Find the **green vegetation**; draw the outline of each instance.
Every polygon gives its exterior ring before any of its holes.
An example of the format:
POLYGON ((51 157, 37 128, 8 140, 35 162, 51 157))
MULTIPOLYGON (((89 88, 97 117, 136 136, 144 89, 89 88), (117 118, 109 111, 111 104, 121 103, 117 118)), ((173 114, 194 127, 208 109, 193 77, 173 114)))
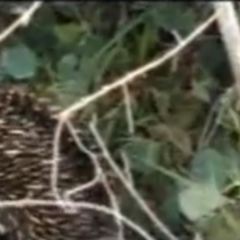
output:
MULTIPOLYGON (((135 185, 155 213, 182 239, 189 235, 192 240, 195 233, 203 234, 201 239, 214 240, 239 239, 240 233, 238 227, 240 219, 232 208, 237 208, 239 204, 240 168, 240 117, 239 109, 231 99, 228 89, 233 82, 223 44, 216 26, 213 25, 171 61, 135 81, 129 86, 130 104, 133 115, 134 133, 129 133, 124 98, 121 89, 100 99, 82 112, 81 119, 88 120, 94 112, 98 117, 98 127, 110 151, 118 163, 122 163, 123 153, 130 163, 135 185)), ((177 44, 178 38, 184 38, 212 13, 212 7, 206 3, 184 3, 156 2, 148 3, 133 2, 105 3, 89 2, 72 4, 64 7, 58 6, 43 5, 34 16, 29 26, 18 30, 1 47, 0 81, 3 85, 7 83, 26 85, 41 96, 47 96, 62 107, 66 107, 80 98, 96 91, 102 86, 111 82, 134 68, 162 55, 177 44)), ((124 213, 143 225, 154 235, 159 236, 152 226, 123 190, 119 193, 124 213)), ((15 16, 7 17, 5 22, 6 28, 15 16)))

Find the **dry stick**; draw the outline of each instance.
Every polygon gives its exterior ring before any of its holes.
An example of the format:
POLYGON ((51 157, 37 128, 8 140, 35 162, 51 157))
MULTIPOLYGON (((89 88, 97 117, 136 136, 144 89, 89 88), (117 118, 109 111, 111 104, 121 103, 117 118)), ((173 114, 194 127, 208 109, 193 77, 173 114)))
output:
POLYGON ((49 200, 33 199, 22 199, 20 200, 0 201, 0 208, 7 208, 11 207, 15 208, 32 207, 61 207, 70 208, 68 207, 79 209, 84 209, 91 210, 109 215, 114 216, 119 219, 137 233, 145 239, 148 240, 157 240, 152 237, 143 229, 132 221, 118 212, 114 211, 111 209, 102 205, 94 204, 87 202, 79 202, 67 201, 65 200, 62 205, 62 203, 59 204, 58 202, 49 200))
MULTIPOLYGON (((13 207, 17 208, 30 207, 51 206, 60 207, 64 209, 72 208, 83 209, 88 209, 114 216, 115 217, 124 223, 136 232, 146 240, 156 240, 148 234, 145 230, 120 213, 120 212, 101 205, 88 203, 89 202, 74 202, 67 199, 62 198, 59 194, 57 186, 58 174, 58 163, 59 147, 60 145, 58 141, 55 147, 54 151, 57 156, 57 162, 53 161, 53 171, 51 174, 51 183, 52 190, 56 198, 56 201, 36 199, 30 199, 12 200, 0 201, 0 208, 4 208, 13 207), (56 165, 54 169, 55 163, 56 165)), ((62 130, 63 125, 61 125, 57 134, 57 139, 59 141, 62 130)), ((79 191, 79 189, 76 190, 79 191)))
MULTIPOLYGON (((215 118, 214 116, 218 109, 219 105, 219 99, 217 99, 217 100, 213 105, 210 110, 206 120, 204 124, 202 132, 199 138, 197 150, 197 152, 202 149, 202 148, 208 146, 206 145, 210 143, 205 139, 209 139, 209 131, 213 132, 212 131, 211 128, 213 120, 215 120, 215 118)), ((215 128, 216 123, 214 123, 213 128, 215 128)))
POLYGON ((136 201, 141 208, 148 216, 151 220, 168 239, 173 240, 179 240, 168 228, 153 212, 138 193, 136 189, 132 187, 131 183, 128 180, 127 182, 124 175, 120 169, 115 163, 108 150, 107 149, 103 140, 99 134, 96 128, 94 123, 91 123, 90 126, 91 131, 97 142, 102 151, 103 155, 108 163, 114 171, 125 187, 136 201))
POLYGON ((134 126, 134 119, 131 106, 131 99, 129 90, 127 85, 125 83, 122 88, 124 97, 124 101, 126 113, 126 117, 128 126, 128 131, 130 135, 134 134, 135 127, 134 126))
POLYGON ((59 122, 59 124, 58 124, 55 132, 54 135, 55 140, 53 146, 53 155, 52 166, 50 174, 50 184, 51 190, 54 195, 56 199, 59 203, 62 203, 63 199, 59 192, 58 187, 58 177, 59 173, 58 164, 60 160, 60 142, 62 130, 64 126, 64 122, 59 122))
MULTIPOLYGON (((86 147, 79 138, 73 125, 70 121, 67 121, 66 124, 68 128, 70 133, 79 149, 89 157, 92 162, 94 166, 95 172, 95 178, 87 183, 83 185, 82 184, 79 186, 69 190, 64 194, 68 201, 71 194, 72 195, 76 193, 78 193, 89 188, 93 187, 96 183, 101 182, 105 188, 109 197, 112 207, 115 211, 120 212, 120 208, 116 196, 110 187, 105 174, 98 160, 97 156, 86 147)), ((122 223, 120 219, 116 218, 116 223, 118 226, 119 231, 118 236, 118 240, 124 240, 124 231, 122 223)))
POLYGON ((121 151, 120 154, 124 167, 124 170, 127 181, 133 186, 134 186, 134 181, 131 171, 130 161, 127 155, 124 151, 121 151))
MULTIPOLYGON (((213 22, 214 22, 217 16, 217 13, 215 13, 206 21, 202 24, 194 31, 184 40, 179 43, 176 47, 169 51, 161 58, 151 62, 145 66, 141 67, 136 70, 129 73, 124 77, 117 80, 112 84, 105 86, 94 94, 93 94, 82 99, 68 108, 61 112, 59 116, 59 122, 56 129, 54 136, 54 140, 53 159, 52 164, 51 185, 53 190, 56 190, 57 188, 58 164, 59 150, 59 146, 57 146, 59 143, 59 138, 65 121, 70 117, 72 113, 85 107, 89 104, 95 101, 101 97, 114 90, 132 81, 137 77, 159 66, 167 61, 173 57, 188 45, 192 41, 199 35, 213 22)), ((178 239, 170 234, 169 235, 172 240, 178 239)), ((55 196, 59 196, 57 191, 54 192, 58 194, 55 196)), ((169 231, 164 231, 167 232, 169 231)))
POLYGON ((19 18, 15 21, 6 29, 1 33, 0 34, 0 42, 4 41, 7 37, 8 37, 18 28, 22 26, 27 26, 30 22, 33 15, 40 7, 42 3, 41 1, 36 1, 22 14, 21 14, 19 18))
POLYGON ((228 1, 226 2, 222 1, 224 2, 215 2, 214 1, 213 6, 218 13, 218 17, 217 19, 220 30, 228 55, 231 65, 233 74, 235 79, 235 83, 238 96, 239 98, 240 94, 240 31, 239 24, 238 22, 236 13, 234 9, 233 2, 228 1))
MULTIPOLYGON (((190 42, 198 35, 208 27, 215 19, 216 15, 214 15, 202 25, 188 37, 185 41, 180 44, 174 49, 161 58, 129 74, 125 77, 119 80, 114 84, 108 86, 104 88, 98 92, 96 94, 84 99, 63 112, 63 116, 68 116, 74 111, 81 108, 94 101, 100 97, 117 88, 131 81, 136 77, 150 70, 155 68, 163 63, 172 57, 185 47, 190 42)), ((52 179, 51 184, 56 197, 61 200, 61 205, 65 206, 70 205, 76 207, 81 207, 85 208, 92 209, 114 215, 125 222, 128 225, 139 232, 145 239, 152 240, 154 239, 136 225, 127 219, 122 216, 117 212, 113 212, 108 209, 101 206, 94 205, 87 203, 77 203, 62 201, 58 193, 57 186, 58 172, 58 168, 54 169, 55 163, 58 163, 59 157, 58 159, 59 149, 56 147, 55 152, 57 157, 53 163, 52 179)), ((25 25, 29 23, 31 18, 34 13, 41 5, 41 1, 37 1, 23 14, 7 29, 0 35, 0 42, 4 40, 11 34, 19 27, 25 25)), ((14 206, 18 206, 22 207, 26 205, 27 206, 31 206, 42 205, 47 206, 51 205, 55 206, 59 204, 56 202, 36 200, 20 200, 18 201, 14 201, 0 202, 0 207, 14 206)), ((59 139, 64 123, 58 125, 58 131, 55 137, 59 139)), ((176 239, 175 237, 170 239, 176 239)))
POLYGON ((99 163, 98 164, 98 159, 96 155, 97 154, 92 153, 82 142, 78 135, 77 134, 75 129, 73 125, 69 120, 68 122, 67 120, 66 125, 68 128, 69 132, 73 138, 74 141, 76 145, 80 150, 81 151, 87 155, 91 161, 94 167, 94 178, 87 183, 85 184, 81 184, 81 185, 68 190, 64 193, 64 198, 68 199, 69 200, 71 196, 75 194, 88 189, 95 186, 97 183, 101 182, 102 174, 103 176, 103 171, 99 163))
POLYGON ((123 86, 128 83, 132 82, 135 78, 161 65, 172 58, 182 50, 207 28, 208 28, 210 24, 214 22, 217 16, 217 13, 215 13, 203 23, 198 27, 186 38, 181 41, 177 46, 170 50, 163 56, 133 71, 132 71, 125 76, 119 79, 118 79, 113 83, 102 87, 100 90, 93 94, 89 96, 87 96, 81 99, 77 102, 61 112, 59 115, 59 121, 63 121, 69 117, 74 112, 81 109, 91 103, 95 101, 101 97, 118 88, 123 86))

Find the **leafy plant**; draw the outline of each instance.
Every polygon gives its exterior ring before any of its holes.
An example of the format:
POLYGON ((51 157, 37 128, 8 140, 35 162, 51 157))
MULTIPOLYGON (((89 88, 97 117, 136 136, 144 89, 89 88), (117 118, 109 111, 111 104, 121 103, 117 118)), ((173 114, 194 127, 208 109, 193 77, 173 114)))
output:
POLYGON ((4 49, 1 56, 2 68, 4 70, 5 74, 10 76, 16 79, 20 80, 28 78, 33 78, 36 73, 38 65, 38 61, 37 57, 34 52, 25 45, 20 43, 20 44, 10 47, 4 49))
MULTIPOLYGON (((119 152, 126 155, 136 186, 151 208, 173 228, 181 233, 179 239, 192 239, 184 232, 186 219, 191 226, 201 225, 199 231, 207 235, 207 240, 235 239, 236 234, 225 234, 222 227, 225 218, 217 214, 232 200, 237 200, 239 196, 239 174, 240 170, 239 143, 239 111, 227 93, 220 96, 231 83, 232 79, 224 46, 220 39, 216 26, 212 26, 190 46, 168 63, 145 76, 141 76, 128 86, 130 104, 134 133, 127 132, 126 101, 121 89, 104 97, 81 113, 80 120, 89 118, 93 113, 98 116, 98 127, 117 163, 122 163, 119 152), (209 231, 208 223, 216 217, 211 224, 213 232, 209 231), (233 190, 238 192, 233 195, 233 190)), ((201 3, 141 2, 137 1, 132 3, 117 3, 111 6, 103 3, 86 3, 44 4, 27 28, 19 29, 11 38, 8 44, 2 46, 0 57, 0 83, 13 82, 22 83, 42 89, 41 95, 46 95, 46 89, 51 89, 51 95, 64 107, 110 83, 117 77, 126 73, 135 67, 143 64, 163 54, 196 28, 197 24, 207 17, 212 11, 210 5, 201 3)), ((146 222, 146 218, 136 207, 126 194, 120 196, 126 213, 139 220, 159 238, 154 227, 146 222)), ((234 216, 232 222, 239 222, 234 216)))

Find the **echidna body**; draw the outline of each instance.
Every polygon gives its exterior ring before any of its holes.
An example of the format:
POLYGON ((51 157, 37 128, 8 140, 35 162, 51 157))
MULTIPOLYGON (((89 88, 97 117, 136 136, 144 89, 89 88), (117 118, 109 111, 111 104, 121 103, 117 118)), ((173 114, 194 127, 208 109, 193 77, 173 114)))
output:
MULTIPOLYGON (((7 200, 17 200, 26 198, 37 199, 55 199, 50 188, 50 177, 52 153, 53 135, 56 122, 46 107, 38 102, 33 96, 21 91, 8 89, 0 91, 0 201, 7 200)), ((0 226, 5 229, 5 235, 12 240, 84 240, 99 239, 105 236, 114 238, 116 231, 114 230, 113 221, 107 217, 92 211, 83 210, 75 212, 64 212, 61 208, 55 207, 41 207, 8 208, 0 209, 0 226)), ((61 140, 61 156, 59 178, 59 182, 58 186, 61 192, 67 189, 71 189, 93 177, 94 172, 90 161, 69 139, 64 132, 65 136, 61 140)), ((86 201, 95 202, 99 204, 108 204, 108 199, 104 188, 99 184, 91 190, 81 193, 77 198, 86 201)))

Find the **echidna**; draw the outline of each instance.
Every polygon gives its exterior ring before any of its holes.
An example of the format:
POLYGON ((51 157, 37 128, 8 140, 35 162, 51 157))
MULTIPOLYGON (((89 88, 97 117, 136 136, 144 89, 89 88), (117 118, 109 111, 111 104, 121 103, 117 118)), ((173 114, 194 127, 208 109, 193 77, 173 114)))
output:
MULTIPOLYGON (((5 200, 16 200, 25 198, 38 199, 53 199, 50 187, 50 173, 52 154, 52 142, 54 130, 57 123, 46 106, 42 104, 34 97, 24 91, 17 90, 9 88, 0 91, 0 201, 5 200)), ((74 213, 64 212, 61 208, 55 207, 25 207, 23 208, 8 208, 0 209, 0 225, 4 230, 2 234, 3 239, 20 240, 85 240, 109 238, 114 239, 116 231, 112 221, 107 217, 95 212, 88 210, 82 210, 74 213)), ((65 132, 65 136, 61 140, 61 156, 63 160, 60 162, 59 187, 60 190, 65 190, 85 182, 92 177, 94 173, 90 162, 69 139, 65 132)), ((103 186, 99 184, 91 190, 81 193, 80 199, 101 204, 109 204, 107 195, 103 186)))

